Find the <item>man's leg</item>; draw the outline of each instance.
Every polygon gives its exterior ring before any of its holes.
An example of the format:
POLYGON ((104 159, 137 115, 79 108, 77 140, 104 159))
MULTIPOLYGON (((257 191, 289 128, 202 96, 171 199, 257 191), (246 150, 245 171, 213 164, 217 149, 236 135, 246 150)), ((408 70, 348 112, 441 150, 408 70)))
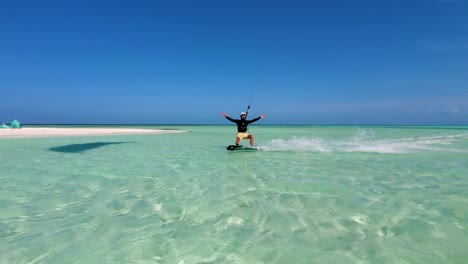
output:
POLYGON ((251 133, 249 136, 250 140, 250 145, 253 146, 254 144, 254 137, 251 133))
POLYGON ((236 141, 235 144, 238 145, 241 139, 240 137, 236 137, 236 141))

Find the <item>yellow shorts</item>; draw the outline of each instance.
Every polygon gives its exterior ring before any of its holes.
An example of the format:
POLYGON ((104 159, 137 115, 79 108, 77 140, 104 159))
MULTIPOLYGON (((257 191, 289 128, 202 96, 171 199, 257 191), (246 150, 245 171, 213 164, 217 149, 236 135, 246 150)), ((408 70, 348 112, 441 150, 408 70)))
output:
POLYGON ((240 132, 238 133, 237 134, 237 138, 244 139, 246 139, 250 137, 250 134, 249 134, 245 132, 240 132))

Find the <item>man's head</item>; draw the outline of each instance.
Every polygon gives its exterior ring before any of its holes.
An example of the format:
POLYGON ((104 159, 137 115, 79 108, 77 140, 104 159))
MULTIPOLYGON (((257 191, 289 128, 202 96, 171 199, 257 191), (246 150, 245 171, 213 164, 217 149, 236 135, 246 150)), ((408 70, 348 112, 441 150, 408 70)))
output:
POLYGON ((246 113, 244 112, 243 111, 240 115, 241 119, 245 119, 246 117, 246 113))

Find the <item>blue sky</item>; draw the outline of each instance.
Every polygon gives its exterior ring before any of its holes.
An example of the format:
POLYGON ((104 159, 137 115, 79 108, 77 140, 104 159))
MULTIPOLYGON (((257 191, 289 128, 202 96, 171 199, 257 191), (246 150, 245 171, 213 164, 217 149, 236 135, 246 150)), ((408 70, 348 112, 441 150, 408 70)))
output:
POLYGON ((179 124, 228 124, 218 113, 224 112, 233 117, 244 111, 253 92, 250 118, 265 113, 262 124, 468 124, 468 0, 376 0, 260 1, 137 1, 42 1, 2 0, 0 6, 0 123, 16 119, 24 123, 82 123, 97 124, 124 123, 179 124))

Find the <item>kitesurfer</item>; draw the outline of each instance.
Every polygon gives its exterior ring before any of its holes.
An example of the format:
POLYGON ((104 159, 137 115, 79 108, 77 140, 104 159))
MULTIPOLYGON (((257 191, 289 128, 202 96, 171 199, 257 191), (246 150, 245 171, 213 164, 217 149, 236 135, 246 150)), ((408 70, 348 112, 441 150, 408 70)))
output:
POLYGON ((234 119, 228 116, 223 112, 222 111, 221 115, 232 122, 236 123, 238 132, 236 138, 235 144, 238 145, 241 140, 244 139, 250 139, 250 145, 253 146, 254 144, 254 138, 253 134, 248 133, 247 130, 247 126, 252 123, 257 121, 264 117, 264 114, 262 114, 258 117, 251 120, 247 120, 246 117, 246 113, 244 112, 241 113, 240 116, 241 119, 234 119))

